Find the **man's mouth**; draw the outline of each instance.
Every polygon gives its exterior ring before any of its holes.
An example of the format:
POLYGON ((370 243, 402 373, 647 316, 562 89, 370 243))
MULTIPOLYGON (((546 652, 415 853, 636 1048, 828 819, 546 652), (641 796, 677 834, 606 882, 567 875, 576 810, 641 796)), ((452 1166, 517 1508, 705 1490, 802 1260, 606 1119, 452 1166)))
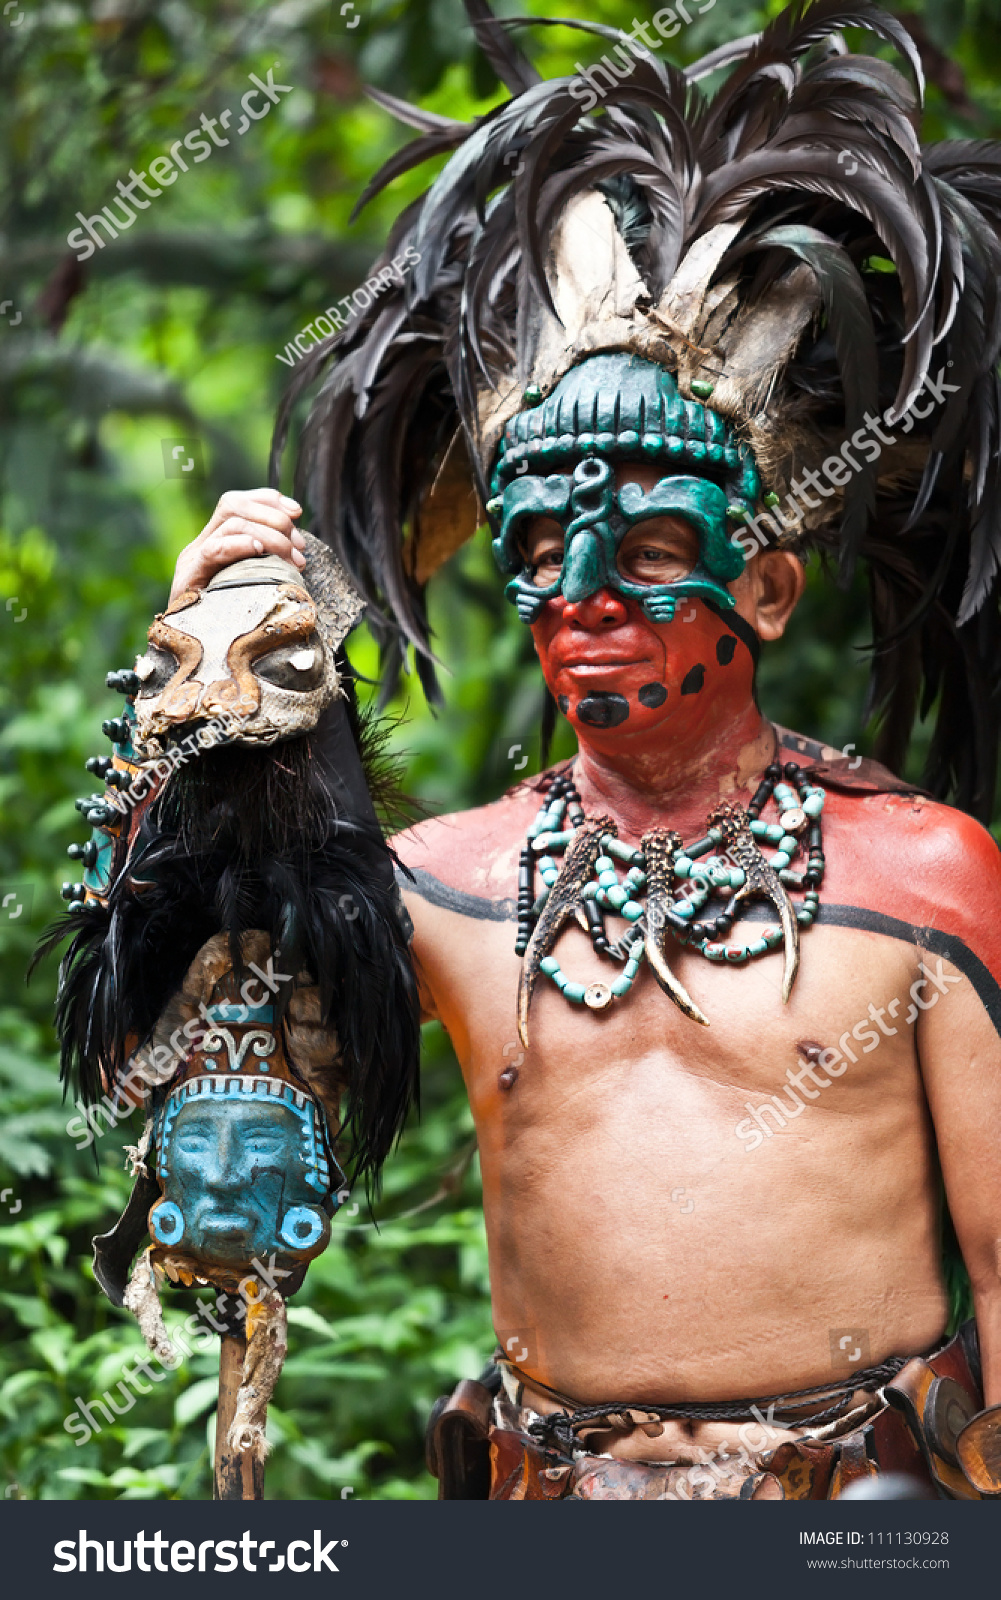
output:
POLYGON ((579 672, 600 671, 606 671, 646 664, 650 657, 632 658, 610 657, 587 657, 570 659, 562 663, 560 670, 579 672))

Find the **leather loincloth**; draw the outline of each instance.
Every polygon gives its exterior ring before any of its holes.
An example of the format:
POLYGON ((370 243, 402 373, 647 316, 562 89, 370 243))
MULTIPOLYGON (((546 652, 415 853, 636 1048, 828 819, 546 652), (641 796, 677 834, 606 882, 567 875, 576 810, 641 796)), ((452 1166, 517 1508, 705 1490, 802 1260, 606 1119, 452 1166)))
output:
MULTIPOLYGON (((606 1411, 613 1419, 611 1428, 654 1427, 657 1420, 644 1407, 563 1410, 559 1426, 520 1402, 518 1389, 492 1368, 487 1382, 466 1381, 434 1407, 428 1430, 428 1466, 439 1479, 439 1498, 540 1499, 837 1499, 850 1483, 889 1472, 907 1474, 938 1498, 981 1499, 992 1473, 967 1475, 957 1455, 957 1438, 983 1405, 975 1326, 969 1322, 949 1343, 932 1354, 905 1361, 894 1375, 867 1388, 862 1382, 834 1420, 797 1427, 784 1418, 774 1424, 789 1436, 775 1447, 705 1450, 699 1462, 625 1460, 595 1451, 594 1443, 607 1443, 591 1413, 606 1411)), ((764 1434, 777 1409, 765 1399, 755 1411, 764 1434)), ((706 1406, 705 1412, 736 1409, 706 1406)))

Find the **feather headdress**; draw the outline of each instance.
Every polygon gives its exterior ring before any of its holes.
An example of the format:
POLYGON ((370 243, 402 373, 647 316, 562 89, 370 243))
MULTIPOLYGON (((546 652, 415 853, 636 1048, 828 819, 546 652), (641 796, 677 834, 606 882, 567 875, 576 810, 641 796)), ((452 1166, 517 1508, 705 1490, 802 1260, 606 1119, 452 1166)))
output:
POLYGON ((383 619, 390 669, 409 641, 426 687, 434 691, 423 590, 427 577, 489 516, 490 475, 506 426, 550 392, 567 370, 597 351, 628 351, 668 367, 686 401, 700 398, 751 447, 762 481, 761 515, 776 541, 830 551, 846 584, 861 559, 867 571, 875 634, 869 709, 882 720, 877 755, 899 768, 916 714, 937 713, 925 781, 982 818, 989 816, 997 759, 1001 513, 998 278, 1001 273, 1001 144, 953 141, 921 148, 917 131, 923 87, 919 56, 902 23, 864 0, 791 5, 761 34, 718 50, 684 70, 609 27, 551 19, 613 41, 617 63, 545 83, 510 38, 511 27, 540 19, 496 20, 484 0, 465 0, 478 41, 513 97, 473 124, 454 123, 375 92, 374 97, 419 133, 372 178, 360 205, 417 163, 452 152, 438 179, 398 220, 377 271, 407 247, 415 269, 302 364, 278 416, 274 474, 297 397, 323 376, 305 428, 298 477, 322 533, 383 619), (859 27, 897 50, 906 73, 875 57, 848 52, 840 30, 859 27), (844 464, 841 483, 817 499, 795 487, 834 455, 844 464), (710 96, 699 85, 722 68, 728 76, 710 96))

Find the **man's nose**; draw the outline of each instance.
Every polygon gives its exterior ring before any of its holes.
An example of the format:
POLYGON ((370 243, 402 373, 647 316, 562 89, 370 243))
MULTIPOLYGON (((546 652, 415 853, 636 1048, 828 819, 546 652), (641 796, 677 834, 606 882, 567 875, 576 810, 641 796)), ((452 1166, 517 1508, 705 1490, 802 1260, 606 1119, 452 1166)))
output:
POLYGON ((627 619, 627 609, 622 599, 614 590, 603 588, 581 600, 564 603, 562 615, 564 622, 576 623, 589 632, 620 625, 627 619))

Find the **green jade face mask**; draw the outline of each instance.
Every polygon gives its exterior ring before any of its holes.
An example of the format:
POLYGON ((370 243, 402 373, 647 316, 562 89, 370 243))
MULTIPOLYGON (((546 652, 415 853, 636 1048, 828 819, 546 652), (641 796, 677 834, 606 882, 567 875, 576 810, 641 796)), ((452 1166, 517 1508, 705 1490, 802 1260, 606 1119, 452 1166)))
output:
POLYGON ((500 523, 492 548, 501 571, 512 575, 504 591, 527 625, 535 621, 549 600, 560 594, 575 603, 606 587, 639 601, 651 622, 671 622, 679 599, 698 595, 727 610, 735 604, 727 586, 744 570, 744 555, 730 540, 729 526, 750 516, 761 485, 750 453, 721 418, 697 402, 683 400, 669 371, 636 357, 617 354, 592 357, 568 373, 543 404, 519 414, 507 425, 487 510, 500 523), (627 533, 646 519, 679 515, 699 535, 699 558, 688 576, 666 583, 642 584, 621 576, 617 553, 627 533), (564 559, 558 580, 539 587, 519 545, 526 520, 540 516, 557 520, 565 531, 564 559), (635 482, 616 488, 614 460, 664 462, 666 473, 647 493, 635 482))

